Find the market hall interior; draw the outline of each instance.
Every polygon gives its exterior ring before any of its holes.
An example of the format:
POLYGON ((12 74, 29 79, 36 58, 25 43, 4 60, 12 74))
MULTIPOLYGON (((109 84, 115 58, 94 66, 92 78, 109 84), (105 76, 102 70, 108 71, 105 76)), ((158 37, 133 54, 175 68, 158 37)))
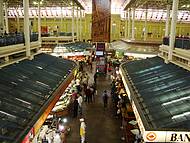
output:
POLYGON ((189 81, 190 59, 189 55, 190 43, 190 4, 189 0, 82 0, 7 0, 0 0, 0 124, 0 143, 63 143, 68 142, 73 143, 82 142, 112 143, 170 142, 190 142, 189 105, 189 81))

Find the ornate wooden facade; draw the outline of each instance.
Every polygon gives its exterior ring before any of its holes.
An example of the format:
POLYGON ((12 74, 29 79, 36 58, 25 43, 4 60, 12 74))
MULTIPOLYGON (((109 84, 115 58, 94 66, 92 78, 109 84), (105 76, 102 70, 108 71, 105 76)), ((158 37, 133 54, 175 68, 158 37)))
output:
POLYGON ((110 42, 110 32, 111 14, 111 0, 92 0, 92 42, 110 42))

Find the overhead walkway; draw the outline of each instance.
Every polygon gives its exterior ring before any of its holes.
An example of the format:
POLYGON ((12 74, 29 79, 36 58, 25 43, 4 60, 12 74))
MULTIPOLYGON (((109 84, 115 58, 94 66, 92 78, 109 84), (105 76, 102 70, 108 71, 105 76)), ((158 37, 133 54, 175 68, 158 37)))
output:
MULTIPOLYGON (((0 47, 12 45, 19 44, 21 44, 25 42, 24 38, 24 34, 23 33, 20 33, 16 34, 11 34, 3 36, 0 36, 0 47)), ((31 33, 30 36, 30 42, 33 42, 38 41, 38 34, 36 33, 31 33)))
MULTIPOLYGON (((175 47, 172 52, 172 60, 169 61, 170 62, 171 62, 185 69, 190 70, 190 50, 189 52, 190 46, 190 38, 188 37, 179 38, 179 37, 177 38, 176 36, 175 41, 174 47, 175 47)), ((165 37, 164 39, 163 37, 163 43, 164 44, 160 45, 159 52, 160 50, 159 55, 159 57, 163 58, 167 63, 168 61, 169 53, 170 49, 171 49, 169 45, 169 37, 165 37)))
MULTIPOLYGON (((42 33, 42 44, 45 45, 49 45, 49 44, 53 45, 62 44, 70 42, 74 41, 73 40, 72 33, 68 32, 59 32, 61 33, 56 33, 52 35, 49 34, 51 33, 42 33)), ((77 38, 76 33, 74 33, 74 40, 78 39, 77 38)))
POLYGON ((27 57, 26 52, 27 50, 25 42, 24 35, 23 33, 19 33, 17 34, 11 34, 0 37, 0 68, 16 63, 28 58, 32 59, 33 57, 34 56, 40 53, 39 49, 41 46, 40 42, 38 40, 38 35, 39 34, 35 33, 30 34, 30 57, 27 57))
MULTIPOLYGON (((190 49, 190 38, 188 37, 176 37, 175 40, 174 48, 175 47, 188 50, 190 49)), ((170 38, 168 37, 164 37, 163 40, 163 45, 165 45, 169 46, 169 42, 170 38)))
MULTIPOLYGON (((60 95, 56 92, 61 92, 64 85, 71 78, 73 70, 75 69, 76 65, 75 63, 70 61, 61 59, 49 55, 43 54, 35 56, 34 60, 25 60, 17 64, 15 64, 5 67, 0 70, 0 142, 4 143, 8 143, 21 142, 32 128, 36 132, 39 128, 40 124, 43 124, 43 120, 39 120, 44 112, 48 113, 47 109, 53 100, 55 99, 60 95), (38 120, 39 124, 37 126, 36 124, 38 120)), ((42 117, 45 118, 47 115, 42 117)))

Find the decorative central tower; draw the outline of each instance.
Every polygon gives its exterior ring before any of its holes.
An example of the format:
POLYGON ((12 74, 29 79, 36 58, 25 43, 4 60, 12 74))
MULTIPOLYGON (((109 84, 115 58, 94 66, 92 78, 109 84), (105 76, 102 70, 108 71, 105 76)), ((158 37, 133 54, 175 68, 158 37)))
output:
POLYGON ((111 14, 111 0, 92 0, 92 42, 102 42, 109 43, 110 41, 110 32, 111 14))

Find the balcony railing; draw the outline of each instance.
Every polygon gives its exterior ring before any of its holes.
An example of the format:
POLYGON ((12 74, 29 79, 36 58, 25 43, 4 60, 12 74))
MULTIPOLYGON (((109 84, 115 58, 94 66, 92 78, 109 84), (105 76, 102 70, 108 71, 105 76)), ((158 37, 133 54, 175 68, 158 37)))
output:
MULTIPOLYGON (((72 33, 70 32, 62 32, 56 33, 58 32, 54 32, 52 33, 42 33, 41 36, 44 37, 57 36, 72 36, 72 33)), ((76 33, 74 33, 74 36, 76 36, 76 33)))
MULTIPOLYGON (((186 49, 190 49, 190 38, 189 37, 185 37, 179 38, 181 37, 176 37, 175 41, 175 45, 173 45, 177 48, 186 49)), ((168 45, 169 47, 169 37, 164 37, 163 40, 163 45, 168 45)))
MULTIPOLYGON (((0 47, 12 45, 19 44, 21 44, 25 42, 24 35, 23 33, 18 33, 20 34, 13 34, 5 35, 0 37, 0 47)), ((38 41, 38 33, 31 33, 30 36, 30 42, 38 41)))

